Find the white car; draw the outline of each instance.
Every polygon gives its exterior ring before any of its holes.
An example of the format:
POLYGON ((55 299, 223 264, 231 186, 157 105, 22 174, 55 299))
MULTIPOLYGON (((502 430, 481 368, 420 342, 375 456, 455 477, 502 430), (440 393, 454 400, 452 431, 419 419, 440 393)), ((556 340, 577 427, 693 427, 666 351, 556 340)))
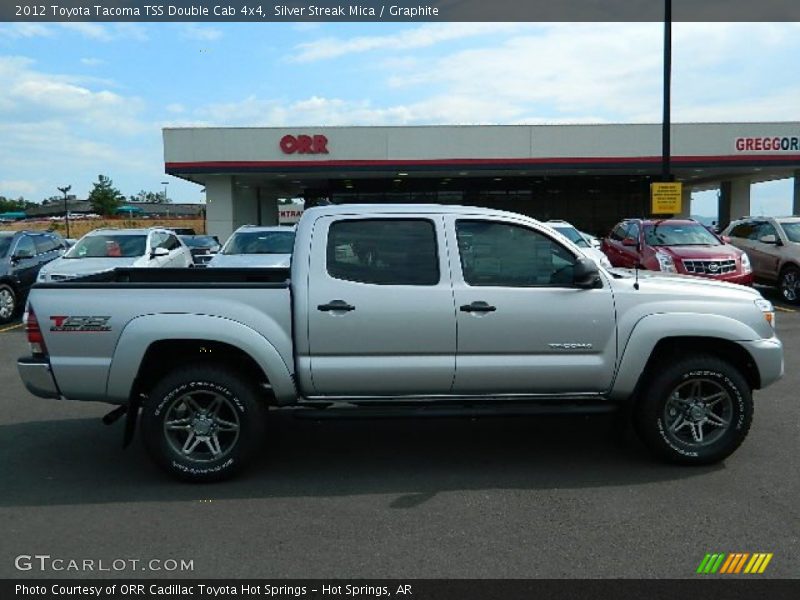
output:
POLYGON ((546 222, 547 225, 563 235, 581 249, 587 257, 591 258, 600 266, 607 269, 612 268, 611 262, 605 254, 600 250, 592 246, 582 233, 569 223, 562 220, 551 220, 546 222))
POLYGON ((191 266, 193 262, 190 250, 173 232, 159 228, 148 229, 99 229, 86 234, 61 257, 47 264, 39 273, 37 282, 46 282, 59 281, 112 270, 119 267, 178 268, 191 266))
POLYGON ((206 267, 281 267, 286 268, 290 266, 295 236, 295 228, 291 226, 262 226, 246 225, 239 228, 228 238, 221 251, 214 255, 212 259, 206 263, 206 267))

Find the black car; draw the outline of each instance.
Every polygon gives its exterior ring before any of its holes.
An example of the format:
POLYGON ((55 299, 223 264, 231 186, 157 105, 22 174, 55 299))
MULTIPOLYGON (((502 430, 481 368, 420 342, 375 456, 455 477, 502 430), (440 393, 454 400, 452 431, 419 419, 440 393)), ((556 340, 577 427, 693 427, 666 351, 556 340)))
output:
POLYGON ((181 239, 189 248, 195 265, 203 265, 211 259, 213 255, 220 251, 221 245, 217 237, 208 235, 180 235, 181 239))
POLYGON ((61 256, 66 247, 62 238, 56 234, 45 232, 23 231, 0 231, 0 323, 6 323, 13 319, 23 305, 29 289, 36 280, 40 269, 45 264, 61 256))
POLYGON ((196 235, 196 231, 192 228, 182 227, 171 227, 167 229, 172 231, 176 234, 180 236, 192 236, 196 235))

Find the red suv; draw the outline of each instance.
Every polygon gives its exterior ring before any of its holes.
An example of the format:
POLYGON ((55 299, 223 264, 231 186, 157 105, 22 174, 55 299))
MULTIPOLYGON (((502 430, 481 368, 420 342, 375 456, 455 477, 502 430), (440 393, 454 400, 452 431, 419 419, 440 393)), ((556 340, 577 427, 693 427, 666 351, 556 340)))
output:
POLYGON ((606 254, 613 266, 618 267, 633 268, 638 261, 640 268, 651 270, 700 276, 743 285, 753 285, 752 269, 747 254, 735 247, 724 242, 698 222, 687 219, 627 219, 618 224, 602 242, 601 250, 606 254))

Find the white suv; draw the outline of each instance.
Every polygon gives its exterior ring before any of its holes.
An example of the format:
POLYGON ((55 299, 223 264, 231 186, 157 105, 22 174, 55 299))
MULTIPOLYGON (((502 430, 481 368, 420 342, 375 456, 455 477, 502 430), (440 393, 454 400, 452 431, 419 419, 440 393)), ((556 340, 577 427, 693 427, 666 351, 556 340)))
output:
POLYGON ((193 262, 190 250, 173 231, 160 228, 138 229, 112 229, 96 229, 85 235, 61 257, 47 264, 39 273, 37 282, 47 282, 65 280, 96 273, 112 270, 119 267, 176 268, 192 266, 193 262))
POLYGON ((548 220, 545 224, 563 235, 581 249, 585 255, 593 260, 600 266, 607 269, 613 268, 610 261, 604 253, 590 244, 581 232, 568 222, 561 220, 548 220))

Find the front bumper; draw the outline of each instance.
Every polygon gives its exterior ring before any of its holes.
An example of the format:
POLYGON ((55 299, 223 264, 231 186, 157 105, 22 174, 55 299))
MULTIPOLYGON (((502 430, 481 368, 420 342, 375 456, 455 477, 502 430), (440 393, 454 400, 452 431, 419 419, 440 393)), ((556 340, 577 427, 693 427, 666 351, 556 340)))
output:
POLYGON ((783 347, 781 341, 776 337, 753 341, 739 342, 749 353, 753 358, 759 373, 760 379, 760 388, 762 389, 773 383, 782 377, 784 373, 784 364, 783 347))
POLYGON ((55 382, 50 365, 46 360, 39 359, 32 357, 24 357, 17 360, 18 371, 25 386, 30 392, 36 396, 44 398, 60 398, 61 395, 55 382))

